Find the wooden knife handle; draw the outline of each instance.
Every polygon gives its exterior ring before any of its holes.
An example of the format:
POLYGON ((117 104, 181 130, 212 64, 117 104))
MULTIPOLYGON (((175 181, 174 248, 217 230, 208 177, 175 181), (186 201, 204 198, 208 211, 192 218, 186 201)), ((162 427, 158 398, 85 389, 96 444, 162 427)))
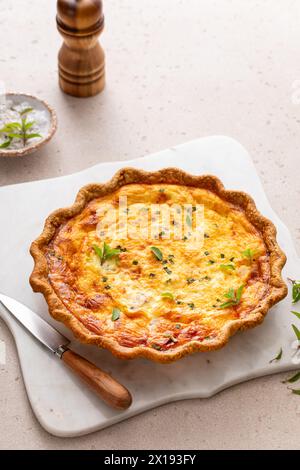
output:
POLYGON ((122 410, 126 409, 132 404, 132 398, 130 393, 124 386, 119 383, 108 374, 100 369, 90 362, 76 353, 69 349, 68 349, 62 354, 61 358, 65 364, 66 364, 81 377, 81 379, 85 382, 111 407, 122 410))

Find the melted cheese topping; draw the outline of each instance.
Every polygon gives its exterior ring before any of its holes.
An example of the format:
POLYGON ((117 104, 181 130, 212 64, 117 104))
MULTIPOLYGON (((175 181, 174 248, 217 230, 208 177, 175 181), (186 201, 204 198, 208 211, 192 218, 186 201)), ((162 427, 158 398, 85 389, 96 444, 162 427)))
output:
POLYGON ((49 279, 56 293, 70 312, 92 333, 114 339, 122 346, 130 348, 137 346, 151 347, 160 350, 172 350, 189 341, 205 342, 214 339, 227 323, 248 316, 268 291, 269 269, 268 254, 261 235, 247 219, 243 211, 220 198, 209 190, 175 185, 152 185, 130 184, 108 196, 91 201, 83 211, 60 227, 48 249, 49 279), (161 219, 164 208, 175 205, 191 204, 192 210, 188 216, 188 231, 178 238, 178 217, 186 217, 177 209, 171 211, 171 225, 165 227, 161 219), (196 222, 194 211, 198 213, 198 205, 205 207, 201 228, 205 236, 196 238, 192 232, 196 222), (111 248, 119 249, 120 253, 101 262, 96 246, 103 249, 103 240, 111 248), (234 293, 234 298, 242 285, 242 298, 234 303, 225 295, 229 292, 234 293), (127 209, 118 210, 119 197, 127 196, 127 209), (151 220, 156 236, 144 236, 151 220), (158 259, 152 251, 153 246, 159 249, 164 258, 158 259), (99 229, 99 224, 108 226, 107 231, 99 229), (250 250, 251 256, 245 256, 245 250, 250 250), (113 228, 118 228, 117 236, 113 233, 113 228), (124 214, 128 215, 127 224, 124 218, 124 214), (113 310, 118 313, 114 319, 113 310), (227 307, 222 304, 229 301, 227 307))

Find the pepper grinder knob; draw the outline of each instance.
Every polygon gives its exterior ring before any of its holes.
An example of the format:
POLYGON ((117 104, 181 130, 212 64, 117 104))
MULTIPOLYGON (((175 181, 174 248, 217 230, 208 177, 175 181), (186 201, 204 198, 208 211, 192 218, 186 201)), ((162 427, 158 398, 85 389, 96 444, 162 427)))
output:
POLYGON ((58 56, 59 68, 59 85, 64 92, 71 95, 79 97, 86 97, 95 95, 99 93, 103 90, 105 83, 105 69, 104 52, 98 40, 99 36, 103 30, 104 24, 104 20, 102 4, 102 0, 57 0, 57 27, 64 40, 58 56))

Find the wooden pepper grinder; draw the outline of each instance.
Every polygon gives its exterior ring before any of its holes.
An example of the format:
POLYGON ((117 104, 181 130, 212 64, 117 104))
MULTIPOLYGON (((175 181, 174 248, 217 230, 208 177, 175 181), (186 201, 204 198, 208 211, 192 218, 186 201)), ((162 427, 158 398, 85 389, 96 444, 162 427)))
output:
POLYGON ((95 95, 103 90, 105 82, 105 74, 104 53, 98 41, 98 37, 102 32, 104 25, 104 18, 101 0, 57 0, 57 26, 58 30, 64 38, 64 42, 60 50, 58 58, 59 64, 59 83, 62 90, 68 94, 79 97, 86 97, 95 95))

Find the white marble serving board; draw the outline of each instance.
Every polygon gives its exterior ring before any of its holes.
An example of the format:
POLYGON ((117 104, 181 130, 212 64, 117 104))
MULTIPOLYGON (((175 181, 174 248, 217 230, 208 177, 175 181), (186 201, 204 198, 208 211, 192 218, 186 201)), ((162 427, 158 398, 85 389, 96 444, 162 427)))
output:
MULTIPOLYGON (((255 329, 237 334, 223 350, 209 353, 199 353, 169 365, 161 365, 145 360, 123 361, 116 359, 108 352, 92 346, 83 346, 72 340, 74 348, 112 374, 129 388, 133 396, 133 406, 125 412, 114 411, 104 404, 91 392, 49 352, 40 345, 11 318, 2 311, 0 315, 8 325, 15 339, 25 384, 30 402, 39 422, 49 432, 58 436, 78 436, 100 429, 167 402, 198 397, 208 397, 231 385, 256 377, 296 368, 292 361, 291 343, 295 338, 290 324, 298 320, 290 313, 291 305, 290 296, 270 311, 264 323, 255 329), (269 364, 270 359, 276 355, 281 346, 284 352, 280 362, 269 364)), ((131 166, 153 171, 163 167, 176 166, 194 174, 211 173, 221 178, 227 188, 246 191, 252 195, 260 211, 274 222, 278 230, 278 241, 289 259, 283 274, 300 279, 300 262, 288 230, 269 205, 251 158, 239 143, 227 137, 217 136, 197 140, 136 160, 100 164, 76 174, 53 179, 8 186, 0 188, 1 225, 0 236, 0 256, 1 262, 0 291, 26 304, 46 319, 67 336, 72 336, 63 326, 49 317, 43 296, 33 293, 28 282, 33 263, 28 251, 31 241, 40 234, 46 216, 56 208, 70 205, 81 187, 87 183, 107 181, 119 168, 131 166)))

